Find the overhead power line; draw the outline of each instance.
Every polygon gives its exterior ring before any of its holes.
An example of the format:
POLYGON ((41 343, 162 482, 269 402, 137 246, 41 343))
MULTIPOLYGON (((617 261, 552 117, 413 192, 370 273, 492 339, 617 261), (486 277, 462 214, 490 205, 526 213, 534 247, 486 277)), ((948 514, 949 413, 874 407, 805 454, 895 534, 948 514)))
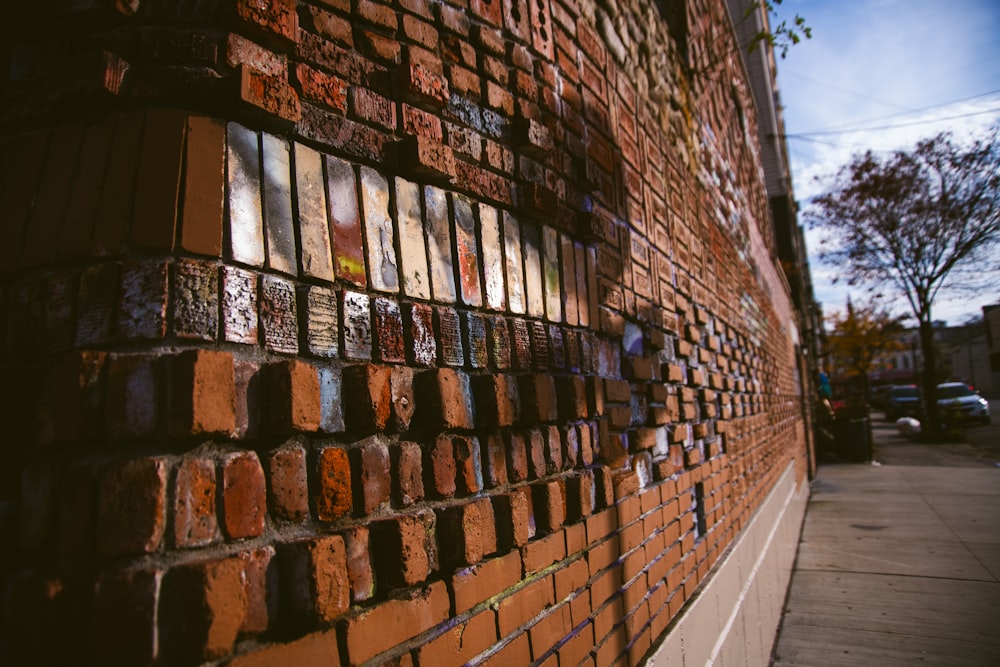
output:
POLYGON ((787 138, 802 139, 808 139, 816 136, 849 134, 854 133, 876 131, 926 125, 992 113, 1000 113, 1000 107, 993 108, 938 118, 894 124, 835 130, 824 130, 783 135, 787 138))

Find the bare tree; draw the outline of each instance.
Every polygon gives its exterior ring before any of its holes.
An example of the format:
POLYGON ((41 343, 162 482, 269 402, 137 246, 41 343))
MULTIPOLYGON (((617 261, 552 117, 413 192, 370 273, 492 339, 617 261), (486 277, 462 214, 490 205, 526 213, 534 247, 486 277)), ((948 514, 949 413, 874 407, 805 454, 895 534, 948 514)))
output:
POLYGON ((828 192, 814 200, 807 214, 810 223, 828 232, 819 252, 822 261, 840 267, 846 280, 854 284, 893 289, 905 297, 918 323, 923 360, 922 382, 924 409, 932 429, 938 424, 935 371, 936 355, 933 339, 932 308, 943 290, 983 284, 981 279, 995 274, 998 266, 995 250, 1000 238, 1000 128, 995 128, 985 137, 966 145, 957 143, 948 132, 918 143, 912 151, 898 151, 881 158, 870 151, 857 155, 837 173, 828 192))

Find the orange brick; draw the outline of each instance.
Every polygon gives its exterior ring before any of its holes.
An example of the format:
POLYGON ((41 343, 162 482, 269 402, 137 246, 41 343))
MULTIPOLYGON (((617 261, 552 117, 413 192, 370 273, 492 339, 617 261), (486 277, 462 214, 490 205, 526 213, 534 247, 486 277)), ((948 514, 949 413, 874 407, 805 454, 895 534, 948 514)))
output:
POLYGON ((446 586, 443 582, 435 582, 424 588, 410 591, 406 597, 387 600, 372 608, 360 612, 347 620, 344 625, 344 636, 347 655, 352 664, 359 664, 367 661, 392 647, 404 642, 446 620, 450 614, 450 602, 446 586))
POLYGON ((171 359, 171 404, 170 417, 171 431, 173 435, 232 434, 236 427, 235 406, 236 402, 234 361, 231 353, 211 350, 190 350, 171 359))

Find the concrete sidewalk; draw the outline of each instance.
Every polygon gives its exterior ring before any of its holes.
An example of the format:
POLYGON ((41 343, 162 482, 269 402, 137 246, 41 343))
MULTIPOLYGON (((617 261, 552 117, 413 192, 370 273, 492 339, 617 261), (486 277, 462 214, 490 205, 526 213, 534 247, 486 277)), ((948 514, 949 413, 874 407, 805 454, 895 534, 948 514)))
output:
POLYGON ((961 468, 828 464, 820 467, 812 491, 772 665, 820 667, 830 665, 936 665, 1000 666, 1000 468, 961 468))

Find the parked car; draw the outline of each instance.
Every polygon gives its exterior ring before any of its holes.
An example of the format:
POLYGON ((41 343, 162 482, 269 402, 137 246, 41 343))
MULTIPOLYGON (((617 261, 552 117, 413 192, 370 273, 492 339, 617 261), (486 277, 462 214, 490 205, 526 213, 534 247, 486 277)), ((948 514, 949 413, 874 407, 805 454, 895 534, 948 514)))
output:
POLYGON ((969 420, 978 421, 984 424, 989 424, 991 420, 988 401, 984 398, 972 387, 962 382, 950 382, 937 385, 937 403, 943 415, 946 411, 954 411, 960 420, 969 420))
POLYGON ((895 421, 902 417, 918 417, 920 410, 920 391, 916 385, 895 385, 887 396, 884 409, 887 421, 895 421))

